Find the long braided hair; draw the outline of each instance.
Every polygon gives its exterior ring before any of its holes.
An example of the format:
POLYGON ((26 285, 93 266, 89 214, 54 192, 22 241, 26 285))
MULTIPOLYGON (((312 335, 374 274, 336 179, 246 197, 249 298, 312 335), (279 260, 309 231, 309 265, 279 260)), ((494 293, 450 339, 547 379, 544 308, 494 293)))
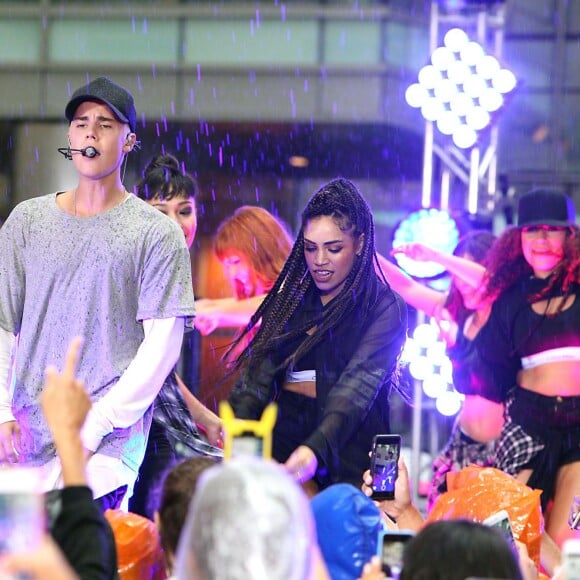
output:
MULTIPOLYGON (((370 208, 354 184, 347 179, 337 178, 322 186, 310 199, 302 214, 300 231, 282 271, 272 288, 241 334, 233 344, 230 351, 261 321, 259 329, 252 341, 241 353, 235 363, 236 370, 246 365, 249 370, 257 368, 262 360, 285 344, 315 327, 315 331, 308 335, 296 350, 281 366, 297 361, 306 353, 322 341, 326 333, 356 309, 363 318, 378 299, 376 288, 380 284, 374 269, 374 262, 378 262, 375 248, 374 223, 370 208), (350 233, 356 241, 363 234, 363 247, 344 283, 343 288, 337 296, 329 302, 322 313, 288 331, 284 328, 292 315, 299 309, 308 290, 314 283, 308 270, 304 254, 304 229, 309 221, 320 216, 331 216, 341 231, 350 233), (368 283, 375 277, 377 284, 368 283)), ((388 286, 383 275, 383 283, 388 286)))

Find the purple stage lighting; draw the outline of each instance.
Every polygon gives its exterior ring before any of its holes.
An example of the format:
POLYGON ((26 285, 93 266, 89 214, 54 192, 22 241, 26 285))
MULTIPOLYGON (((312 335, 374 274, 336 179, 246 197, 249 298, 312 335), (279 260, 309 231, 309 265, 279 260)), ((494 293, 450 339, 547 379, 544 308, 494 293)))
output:
POLYGON ((492 114, 500 110, 505 102, 505 97, 516 88, 517 82, 514 74, 508 69, 502 67, 495 57, 488 55, 480 44, 470 40, 467 34, 459 28, 453 28, 447 32, 444 38, 444 46, 438 47, 431 56, 431 62, 418 72, 418 82, 409 86, 405 95, 406 101, 411 107, 419 109, 426 120, 435 122, 440 132, 450 136, 456 146, 464 150, 477 144, 478 133, 489 127, 493 121, 492 114))

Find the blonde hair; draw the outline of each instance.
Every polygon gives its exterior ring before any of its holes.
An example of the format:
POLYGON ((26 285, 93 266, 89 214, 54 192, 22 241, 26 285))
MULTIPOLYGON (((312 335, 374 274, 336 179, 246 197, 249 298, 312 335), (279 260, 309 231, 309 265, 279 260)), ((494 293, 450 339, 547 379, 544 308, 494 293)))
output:
POLYGON ((223 261, 228 251, 234 250, 238 251, 246 257, 253 271, 253 276, 260 280, 268 291, 271 288, 278 277, 292 248, 293 241, 285 225, 265 209, 254 206, 242 206, 220 224, 214 239, 214 250, 219 260, 223 261))

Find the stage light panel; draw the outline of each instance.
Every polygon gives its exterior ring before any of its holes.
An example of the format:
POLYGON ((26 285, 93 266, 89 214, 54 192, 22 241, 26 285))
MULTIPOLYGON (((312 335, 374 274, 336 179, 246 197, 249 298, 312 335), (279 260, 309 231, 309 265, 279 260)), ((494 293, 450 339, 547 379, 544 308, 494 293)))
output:
POLYGON ((517 79, 511 70, 502 67, 495 57, 487 54, 482 45, 470 39, 464 31, 458 28, 453 28, 444 35, 444 45, 436 48, 431 57, 431 62, 418 72, 418 82, 408 87, 405 96, 407 102, 411 107, 420 109, 425 119, 436 123, 440 132, 450 137, 456 146, 463 149, 473 147, 477 142, 480 132, 488 128, 493 121, 492 114, 498 112, 504 105, 506 96, 517 87, 517 79), (458 118, 458 123, 450 117, 449 112, 454 113, 458 118))
POLYGON ((446 346, 439 334, 439 329, 434 318, 431 318, 428 323, 418 324, 408 339, 404 348, 404 359, 408 364, 409 373, 415 380, 420 381, 422 390, 425 395, 435 400, 435 406, 439 413, 448 416, 456 414, 459 410, 464 397, 455 390, 452 381, 452 365, 446 353, 446 346))

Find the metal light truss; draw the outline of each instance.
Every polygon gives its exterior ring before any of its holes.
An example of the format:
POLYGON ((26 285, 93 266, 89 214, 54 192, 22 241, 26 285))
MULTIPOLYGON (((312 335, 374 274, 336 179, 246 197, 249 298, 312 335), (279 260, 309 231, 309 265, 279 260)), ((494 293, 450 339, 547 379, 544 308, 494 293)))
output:
MULTIPOLYGON (((448 209, 452 178, 456 178, 465 185, 467 193, 465 208, 470 214, 475 214, 480 210, 492 210, 497 184, 497 157, 499 130, 497 122, 493 123, 485 137, 485 144, 483 139, 466 152, 447 141, 436 143, 434 121, 425 121, 425 128, 422 185, 422 207, 434 207, 433 190, 438 177, 440 197, 438 205, 441 209, 448 209), (440 175, 435 176, 435 162, 438 158, 441 168, 440 175), (480 200, 480 191, 485 191, 487 196, 480 200)), ((446 9, 442 2, 433 1, 431 5, 430 24, 430 54, 439 46, 442 26, 455 26, 467 31, 470 37, 485 47, 487 52, 500 60, 503 46, 505 19, 505 5, 501 3, 474 3, 463 9, 446 9), (490 34, 492 38, 491 44, 489 40, 490 34)))

